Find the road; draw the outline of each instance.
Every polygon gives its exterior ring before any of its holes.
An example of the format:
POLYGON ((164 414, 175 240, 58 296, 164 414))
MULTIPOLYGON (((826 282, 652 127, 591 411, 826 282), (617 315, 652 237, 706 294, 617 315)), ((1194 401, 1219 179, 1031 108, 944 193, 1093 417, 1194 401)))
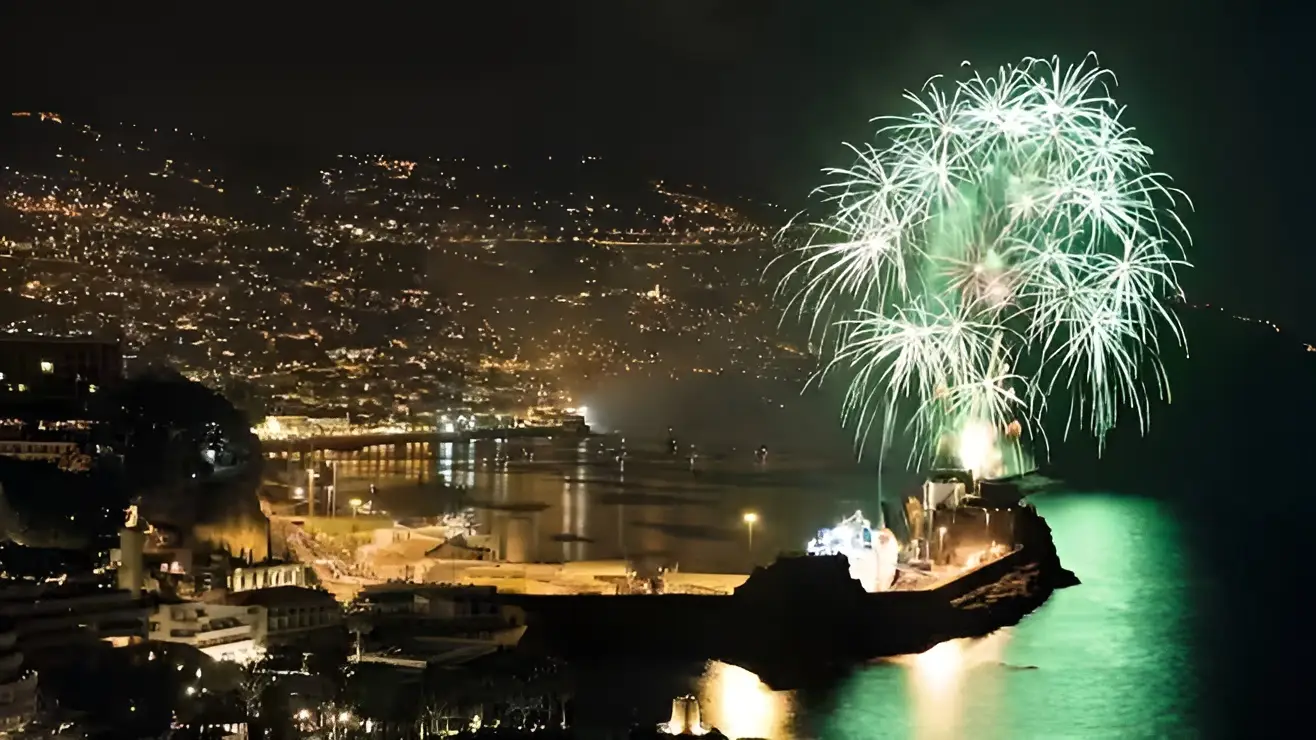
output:
POLYGON ((341 601, 348 601, 365 586, 384 582, 358 564, 350 563, 323 547, 300 526, 291 526, 287 528, 287 544, 295 559, 312 567, 321 584, 341 601))

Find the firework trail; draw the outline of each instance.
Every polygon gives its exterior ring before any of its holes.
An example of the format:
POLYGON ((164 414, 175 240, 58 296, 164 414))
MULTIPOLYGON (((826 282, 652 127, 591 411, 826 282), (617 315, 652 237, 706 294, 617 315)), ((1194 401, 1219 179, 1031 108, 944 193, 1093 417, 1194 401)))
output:
POLYGON ((1065 434, 1083 428, 1101 443, 1124 409, 1146 430, 1149 391, 1169 393, 1159 358, 1158 327, 1168 327, 1177 345, 1183 345, 1182 329, 1163 301, 1181 295, 1175 270, 1184 266, 1189 236, 1174 209, 1192 203, 1150 164, 1151 151, 1122 120, 1124 111, 1110 95, 1116 79, 1092 57, 1067 67, 1057 59, 1028 58, 986 76, 969 70, 958 82, 933 77, 919 93, 906 93, 911 115, 878 119, 877 146, 852 147, 858 158, 851 168, 829 170, 835 181, 820 188, 833 212, 795 257, 778 290, 790 294, 789 312, 808 317, 817 339, 834 349, 818 377, 843 368, 852 375, 842 418, 854 426, 860 446, 877 427, 884 452, 899 433, 913 436, 912 466, 948 453, 976 473, 1007 472, 1002 450, 1027 437, 1046 446, 1041 421, 1049 398, 1065 398, 1051 408, 1065 415, 1065 434))

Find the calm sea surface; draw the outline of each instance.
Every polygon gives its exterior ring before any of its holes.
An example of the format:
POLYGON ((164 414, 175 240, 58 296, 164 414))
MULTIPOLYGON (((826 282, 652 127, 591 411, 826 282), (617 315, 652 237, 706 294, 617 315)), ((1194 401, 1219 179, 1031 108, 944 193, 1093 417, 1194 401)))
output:
MULTIPOLYGON (((1310 685, 1311 640, 1298 638, 1308 620, 1301 590, 1292 590, 1301 558, 1311 559, 1303 536, 1264 536, 1278 526, 1305 526, 1306 500, 1287 503, 1286 523, 1275 520, 1275 509, 1185 490, 1154 500, 1107 493, 1054 493, 1034 500, 1054 530, 1061 559, 1084 583, 1059 593, 1020 625, 979 641, 946 643, 925 654, 867 666, 827 688, 774 693, 753 675, 734 666, 614 666, 581 678, 578 725, 592 737, 623 737, 628 723, 654 724, 667 718, 672 697, 689 692, 699 696, 706 721, 731 737, 842 740, 874 738, 1154 738, 1290 736, 1310 685)), ((813 532, 857 508, 877 512, 877 474, 844 460, 805 459, 774 453, 760 465, 749 448, 699 451, 692 468, 687 448, 674 460, 659 443, 629 444, 625 465, 616 462, 616 438, 578 446, 538 444, 531 461, 520 443, 441 446, 436 457, 417 447, 399 461, 378 450, 343 456, 339 465, 340 496, 357 496, 375 482, 382 503, 402 514, 462 503, 482 505, 482 525, 498 536, 506 557, 546 560, 646 557, 677 562, 686 570, 740 572, 784 549, 799 550, 813 532), (741 516, 748 510, 759 514, 752 537, 741 516)))

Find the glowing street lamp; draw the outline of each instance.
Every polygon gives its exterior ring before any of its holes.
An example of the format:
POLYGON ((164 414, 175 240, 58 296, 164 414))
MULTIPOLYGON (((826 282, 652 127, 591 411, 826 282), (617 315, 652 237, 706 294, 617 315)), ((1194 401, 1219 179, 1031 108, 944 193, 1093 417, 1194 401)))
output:
POLYGON ((354 518, 357 516, 359 508, 363 505, 363 501, 358 498, 354 498, 349 501, 349 505, 352 510, 352 515, 354 518))
POLYGON ((753 539, 754 527, 758 520, 758 514, 754 512, 745 512, 742 518, 747 527, 747 538, 748 550, 752 552, 753 546, 753 539))
POLYGON ((308 516, 314 517, 315 513, 315 483, 316 473, 315 468, 311 467, 306 470, 307 478, 307 483, 306 487, 308 499, 308 516))

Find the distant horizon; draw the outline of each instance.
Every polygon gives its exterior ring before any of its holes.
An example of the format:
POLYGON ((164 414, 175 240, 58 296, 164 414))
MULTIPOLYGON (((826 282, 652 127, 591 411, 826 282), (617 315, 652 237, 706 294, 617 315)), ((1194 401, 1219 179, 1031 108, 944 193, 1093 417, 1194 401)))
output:
MULTIPOLYGON (((63 111, 19 110, 8 111, 7 118, 14 122, 28 121, 56 126, 85 127, 102 132, 115 128, 125 132, 143 132, 165 136, 177 136, 192 142, 211 158, 236 159, 230 163, 292 176, 291 169, 326 164, 325 160, 356 157, 400 159, 434 163, 442 162, 480 164, 511 163, 525 165, 550 162, 567 166, 582 159, 594 162, 611 174, 625 174, 636 178, 668 181, 677 186, 709 189, 721 197, 741 198, 771 206, 782 196, 764 188, 756 180, 712 177, 693 162, 681 162, 679 158, 599 151, 587 148, 549 152, 528 147, 517 151, 503 143, 489 143, 423 150, 418 148, 354 148, 350 145, 338 146, 305 138, 286 143, 275 136, 253 137, 244 133, 230 134, 217 127, 212 130, 189 129, 166 122, 135 121, 112 117, 98 117, 94 112, 67 114, 63 111), (42 119, 40 114, 53 114, 59 117, 59 123, 42 119), (274 149, 280 154, 277 162, 268 156, 274 149)), ((817 199, 807 190, 798 191, 798 205, 793 208, 782 207, 788 212, 817 206, 817 199)), ((4 145, 0 145, 0 161, 7 159, 4 145)))

